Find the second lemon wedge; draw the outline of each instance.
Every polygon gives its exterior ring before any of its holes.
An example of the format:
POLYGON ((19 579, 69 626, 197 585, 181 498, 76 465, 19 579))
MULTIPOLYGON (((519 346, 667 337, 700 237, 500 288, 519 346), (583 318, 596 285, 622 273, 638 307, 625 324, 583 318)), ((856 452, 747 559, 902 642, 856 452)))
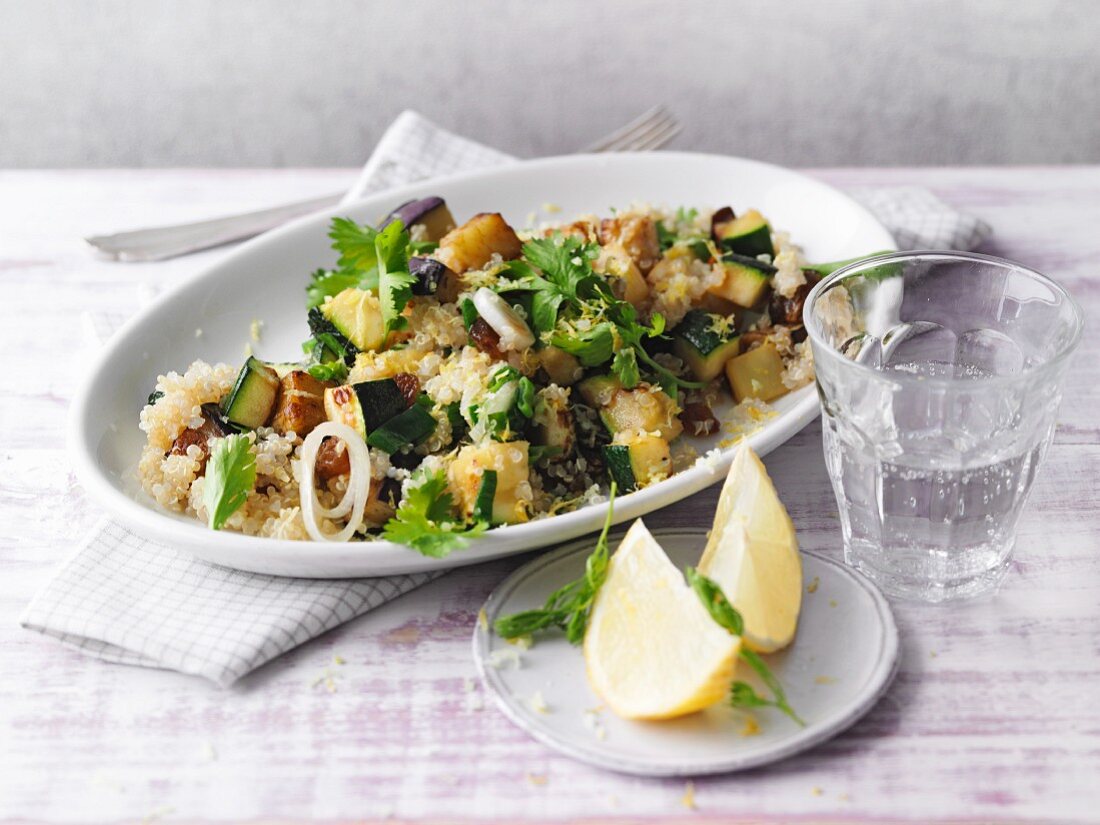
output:
POLYGON ((584 653, 590 685, 616 714, 627 719, 663 719, 691 713, 722 700, 728 692, 741 642, 717 624, 640 519, 633 524, 609 562, 607 576, 592 607, 584 640, 584 653))
POLYGON ((786 646, 794 639, 802 596, 802 571, 794 525, 778 496, 762 462, 746 444, 738 450, 721 493, 712 530, 697 570, 716 582, 744 620, 744 642, 751 650, 769 654, 786 646))

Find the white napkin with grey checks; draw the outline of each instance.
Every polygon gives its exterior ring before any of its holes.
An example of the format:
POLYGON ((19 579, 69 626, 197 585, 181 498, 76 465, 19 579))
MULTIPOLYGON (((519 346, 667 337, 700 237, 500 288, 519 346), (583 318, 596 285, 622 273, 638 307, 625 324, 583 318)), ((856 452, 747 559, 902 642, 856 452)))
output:
MULTIPOLYGON (((29 605, 21 620, 22 625, 105 661, 169 669, 202 676, 223 687, 296 646, 405 593, 436 577, 437 573, 348 580, 293 579, 235 571, 206 563, 168 546, 141 537, 107 519, 96 526, 29 605)), ((344 202, 349 202, 371 193, 414 181, 513 162, 515 158, 445 131, 414 112, 406 111, 388 128, 344 202)), ((888 227, 903 248, 972 249, 990 235, 990 227, 976 218, 955 211, 925 189, 906 187, 852 192, 888 227)), ((102 343, 125 319, 120 316, 98 315, 87 318, 91 338, 102 343)))

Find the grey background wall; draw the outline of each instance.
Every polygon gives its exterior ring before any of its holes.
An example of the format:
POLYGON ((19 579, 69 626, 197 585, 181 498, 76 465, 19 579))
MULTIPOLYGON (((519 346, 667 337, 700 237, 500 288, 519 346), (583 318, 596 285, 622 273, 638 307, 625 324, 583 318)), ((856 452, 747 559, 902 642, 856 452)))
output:
POLYGON ((1092 0, 920 0, 738 0, 404 0, 391 2, 275 0, 0 0, 0 167, 358 164, 385 126, 402 108, 414 107, 446 126, 525 157, 569 151, 657 102, 668 104, 686 123, 679 147, 744 155, 795 165, 1042 163, 1100 161, 1100 4, 1092 0))

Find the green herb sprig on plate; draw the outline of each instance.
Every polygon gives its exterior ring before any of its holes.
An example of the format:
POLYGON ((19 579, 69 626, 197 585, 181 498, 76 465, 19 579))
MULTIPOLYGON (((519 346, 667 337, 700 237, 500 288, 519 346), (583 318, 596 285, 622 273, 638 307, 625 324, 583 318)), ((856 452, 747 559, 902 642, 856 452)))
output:
MULTIPOLYGON (((789 703, 782 685, 759 655, 741 645, 739 655, 757 674, 771 692, 774 698, 770 700, 762 697, 746 682, 736 681, 732 684, 730 700, 732 706, 740 708, 775 707, 800 725, 805 727, 805 722, 798 716, 789 703)), ((689 566, 686 571, 687 580, 715 621, 733 635, 741 637, 744 631, 743 617, 728 600, 718 584, 689 566)))
POLYGON ((583 576, 552 593, 541 608, 521 612, 497 619, 494 623, 494 631, 503 638, 511 639, 530 635, 538 631, 554 627, 564 630, 569 643, 576 645, 583 641, 590 609, 601 586, 606 578, 610 555, 608 535, 613 518, 613 509, 616 487, 612 481, 607 515, 601 534, 593 551, 586 561, 585 572, 583 576))

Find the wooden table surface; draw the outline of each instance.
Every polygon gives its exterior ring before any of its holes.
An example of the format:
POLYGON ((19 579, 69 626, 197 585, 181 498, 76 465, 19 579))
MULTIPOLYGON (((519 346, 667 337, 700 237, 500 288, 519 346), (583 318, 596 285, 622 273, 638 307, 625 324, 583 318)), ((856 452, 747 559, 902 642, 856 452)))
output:
MULTIPOLYGON (((467 692, 474 674, 469 641, 477 609, 495 584, 523 558, 463 569, 294 651, 226 691, 178 674, 100 663, 19 628, 16 620, 29 599, 101 513, 75 482, 67 464, 64 439, 67 406, 84 361, 81 313, 90 309, 132 314, 152 295, 217 260, 223 250, 150 266, 93 261, 79 239, 95 232, 197 218, 339 190, 351 183, 354 170, 196 170, 0 172, 0 339, 10 357, 0 376, 0 820, 101 821, 156 819, 185 821, 418 819, 540 821, 679 818, 703 820, 1100 820, 1100 341, 1090 327, 1070 377, 1058 432, 1021 525, 1016 562, 998 596, 986 600, 943 607, 897 605, 904 658, 894 687, 865 719, 830 743, 773 767, 695 782, 695 808, 683 805, 685 782, 621 777, 559 757, 511 725, 478 691, 467 692), (333 692, 315 681, 334 672, 333 692)), ((839 186, 919 184, 987 220, 997 233, 985 250, 1019 260, 1063 280, 1095 318, 1100 304, 1100 166, 1059 168, 814 170, 811 174, 839 186)), ((808 549, 839 555, 839 531, 815 422, 766 461, 808 549)), ((712 489, 646 519, 654 526, 709 524, 716 494, 712 489)))

